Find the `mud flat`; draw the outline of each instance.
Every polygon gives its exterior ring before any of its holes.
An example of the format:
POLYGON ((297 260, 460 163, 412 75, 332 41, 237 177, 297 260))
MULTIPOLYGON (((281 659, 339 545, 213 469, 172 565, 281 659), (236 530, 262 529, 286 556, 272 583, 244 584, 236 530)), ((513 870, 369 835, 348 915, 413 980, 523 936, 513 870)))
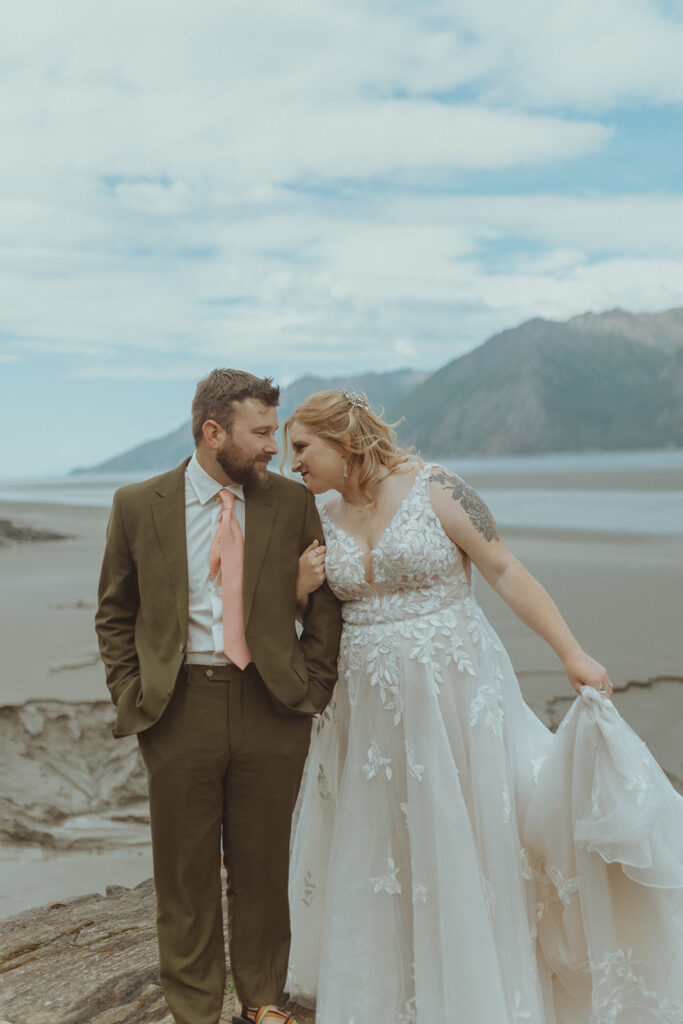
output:
MULTIPOLYGON (((0 600, 3 610, 3 655, 0 676, 0 769, 5 785, 0 808, 0 918, 32 906, 105 889, 108 884, 135 885, 151 874, 144 774, 134 740, 114 741, 110 732, 113 713, 108 700, 93 627, 97 580, 108 512, 106 508, 13 502, 0 504, 0 519, 11 524, 0 547, 0 600), (32 535, 32 531, 47 531, 64 539, 32 535)), ((680 789, 683 776, 683 744, 679 741, 683 713, 683 642, 679 623, 683 594, 683 538, 506 530, 509 547, 547 587, 585 648, 609 668, 618 707, 680 789)), ((509 651, 527 701, 544 721, 556 727, 574 695, 554 654, 518 620, 481 579, 476 580, 476 594, 509 651)))

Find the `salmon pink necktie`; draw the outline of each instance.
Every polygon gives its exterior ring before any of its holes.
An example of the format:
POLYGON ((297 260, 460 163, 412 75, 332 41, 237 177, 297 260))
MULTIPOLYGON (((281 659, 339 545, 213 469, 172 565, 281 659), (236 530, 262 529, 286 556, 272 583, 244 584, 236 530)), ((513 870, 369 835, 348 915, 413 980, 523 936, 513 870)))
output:
POLYGON ((228 658, 241 669, 245 668, 252 659, 246 642, 244 620, 243 592, 244 554, 244 538, 234 513, 235 494, 228 489, 221 489, 218 493, 223 505, 217 530, 212 542, 209 558, 211 579, 215 581, 220 567, 222 594, 224 651, 228 658))

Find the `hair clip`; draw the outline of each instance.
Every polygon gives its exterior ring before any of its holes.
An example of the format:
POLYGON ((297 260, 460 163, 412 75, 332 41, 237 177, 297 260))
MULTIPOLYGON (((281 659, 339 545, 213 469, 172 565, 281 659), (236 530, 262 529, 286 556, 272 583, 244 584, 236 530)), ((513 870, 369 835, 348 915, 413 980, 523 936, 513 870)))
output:
POLYGON ((366 411, 370 411, 370 407, 367 401, 363 395, 358 393, 344 390, 343 393, 346 398, 352 406, 362 409, 366 411))

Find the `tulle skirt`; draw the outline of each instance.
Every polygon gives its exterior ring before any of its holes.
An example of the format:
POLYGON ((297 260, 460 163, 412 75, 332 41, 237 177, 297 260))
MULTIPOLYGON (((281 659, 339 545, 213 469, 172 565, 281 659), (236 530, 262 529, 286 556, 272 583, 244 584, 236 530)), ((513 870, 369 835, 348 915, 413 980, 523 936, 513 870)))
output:
POLYGON ((428 645, 419 649, 399 623, 344 628, 339 680, 333 703, 314 725, 293 847, 291 875, 292 943, 288 989, 300 1002, 316 1003, 318 1024, 683 1024, 683 800, 611 702, 587 688, 575 701, 556 735, 550 733, 523 702, 509 658, 482 613, 457 646, 438 644, 439 632, 452 633, 447 611, 442 622, 433 621, 428 645))

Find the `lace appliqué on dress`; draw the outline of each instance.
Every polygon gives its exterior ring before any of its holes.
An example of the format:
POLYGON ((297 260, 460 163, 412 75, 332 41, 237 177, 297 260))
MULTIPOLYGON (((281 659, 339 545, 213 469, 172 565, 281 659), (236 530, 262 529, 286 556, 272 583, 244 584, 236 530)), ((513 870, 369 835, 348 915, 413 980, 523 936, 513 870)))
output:
POLYGON ((316 886, 312 879, 312 875, 310 869, 306 873, 304 880, 304 894, 301 901, 306 905, 310 907, 312 906, 316 888, 316 886))
POLYGON ((385 892, 391 895, 402 894, 402 889, 398 877, 399 869, 392 858, 388 858, 387 864, 388 868, 388 874, 369 879, 375 893, 385 892))
POLYGON ((470 706, 469 726, 473 727, 477 725, 482 714, 485 726, 490 729, 498 739, 502 739, 504 711, 503 706, 503 694, 499 683, 486 682, 480 684, 470 706))
POLYGON ((404 1006, 403 1012, 400 1013, 396 1024, 416 1024, 417 1018, 416 1001, 415 996, 407 1001, 404 1006))
POLYGON ((596 964, 591 962, 593 977, 593 1008, 591 1024, 617 1024, 623 1012, 629 1012, 629 1019, 655 1024, 679 1024, 683 1019, 683 1008, 680 1004, 675 1006, 668 999, 660 999, 655 991, 650 989, 639 967, 647 969, 645 965, 634 959, 631 950, 618 949, 596 964), (640 1011, 641 1016, 635 1017, 631 1016, 633 1010, 640 1011))
POLYGON ((362 766, 361 770, 368 780, 377 776, 379 772, 383 769, 386 775, 386 779, 390 781, 392 777, 391 759, 383 757, 376 742, 373 741, 367 753, 368 759, 367 763, 362 766))
POLYGON ((318 767, 317 783, 318 791, 320 798, 328 801, 332 799, 332 795, 327 778, 323 764, 321 763, 318 767))
POLYGON ((416 762, 414 752, 410 746, 406 743, 405 747, 406 753, 407 766, 409 775, 417 781, 422 783, 422 776, 424 772, 424 766, 416 762))

